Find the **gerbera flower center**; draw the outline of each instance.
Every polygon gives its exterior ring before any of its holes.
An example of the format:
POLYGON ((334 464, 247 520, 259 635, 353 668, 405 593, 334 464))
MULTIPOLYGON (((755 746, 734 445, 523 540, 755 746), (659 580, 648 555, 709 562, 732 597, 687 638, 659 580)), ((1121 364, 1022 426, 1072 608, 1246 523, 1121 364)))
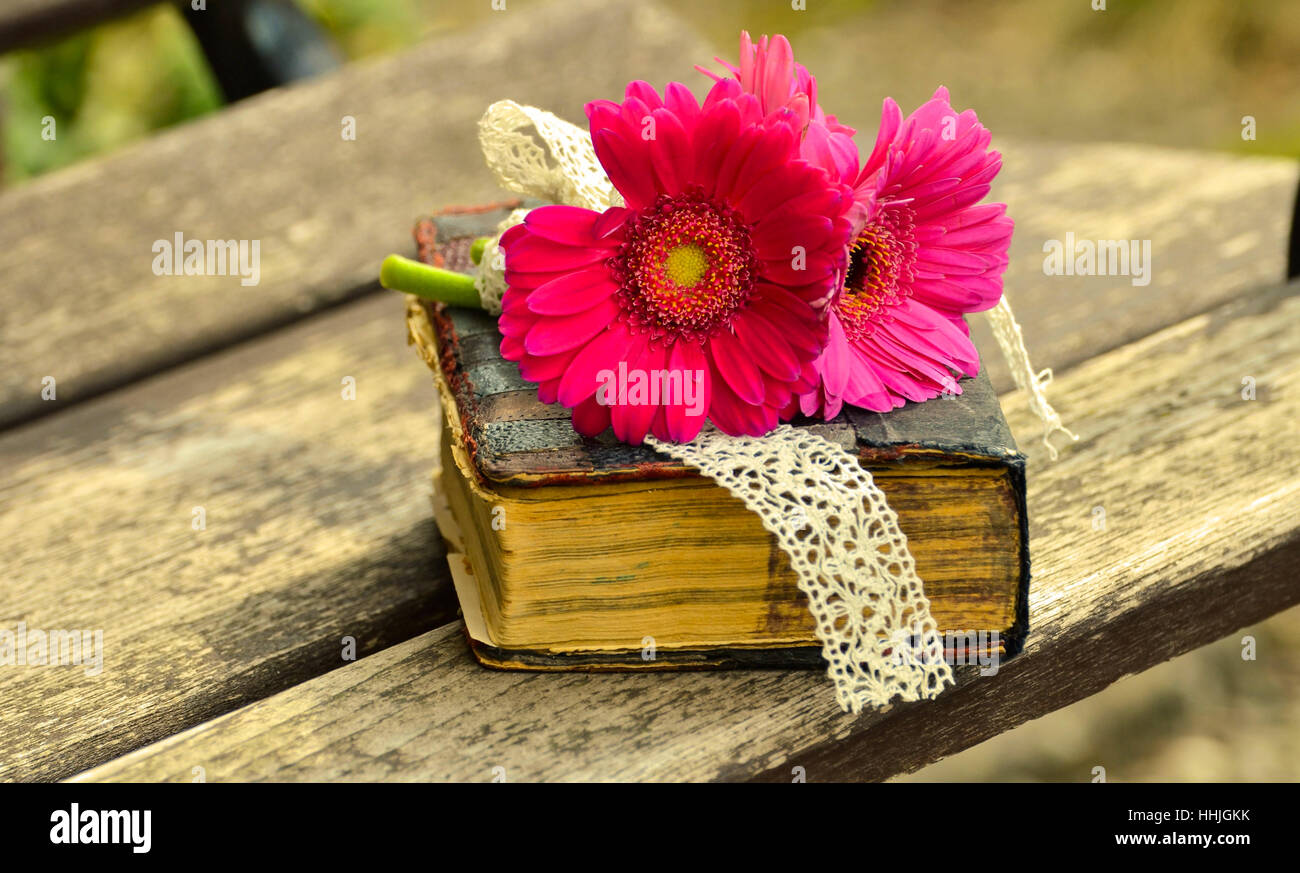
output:
POLYGON ((674 283, 683 288, 692 288, 698 284, 708 270, 709 261, 702 248, 694 244, 687 244, 672 249, 668 254, 665 265, 668 278, 674 283))
POLYGON ((834 306, 849 339, 860 339, 872 335, 879 324, 890 320, 889 309, 911 294, 916 246, 913 234, 912 211, 905 206, 891 205, 883 208, 874 220, 861 231, 850 247, 850 261, 844 288, 834 306))
POLYGON ((709 200, 699 190, 672 197, 664 195, 627 225, 627 238, 609 265, 620 286, 621 301, 630 324, 659 336, 684 336, 701 341, 740 308, 750 295, 759 269, 748 229, 734 210, 709 200))

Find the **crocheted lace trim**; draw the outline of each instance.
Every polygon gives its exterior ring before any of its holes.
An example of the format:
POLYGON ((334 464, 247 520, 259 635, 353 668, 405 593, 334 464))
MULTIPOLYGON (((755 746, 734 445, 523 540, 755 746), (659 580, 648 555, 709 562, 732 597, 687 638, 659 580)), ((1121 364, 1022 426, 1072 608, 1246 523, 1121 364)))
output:
POLYGON ((806 595, 839 705, 856 714, 867 706, 884 707, 897 697, 905 702, 934 697, 953 681, 938 629, 896 515, 868 472, 844 449, 811 432, 783 425, 763 437, 731 437, 709 427, 691 443, 675 444, 647 438, 647 444, 701 471, 742 501, 777 539, 798 577, 798 588, 806 595))
POLYGON ((1021 329, 1013 314, 1004 292, 996 306, 986 312, 996 339, 1008 365, 1017 388, 1029 392, 1028 402, 1031 410, 1044 424, 1043 442, 1053 460, 1057 459, 1058 451, 1051 441, 1051 436, 1057 432, 1063 433, 1073 441, 1077 441, 1079 437, 1063 425, 1060 415, 1053 409, 1046 397, 1046 389, 1054 375, 1049 367, 1035 374, 1030 362, 1021 329))
POLYGON ((541 109, 505 100, 490 105, 479 123, 479 137, 487 164, 501 185, 511 191, 549 201, 600 210, 623 205, 623 200, 611 183, 598 162, 587 131, 541 109), (526 132, 531 125, 535 133, 526 132))

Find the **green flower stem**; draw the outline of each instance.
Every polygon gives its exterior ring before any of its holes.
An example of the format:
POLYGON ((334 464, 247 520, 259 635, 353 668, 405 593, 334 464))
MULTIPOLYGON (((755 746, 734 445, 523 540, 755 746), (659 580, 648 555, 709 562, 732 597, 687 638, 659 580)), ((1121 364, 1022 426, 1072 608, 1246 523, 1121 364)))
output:
POLYGON ((387 257, 381 265, 380 282, 383 287, 464 308, 483 308, 472 276, 434 267, 395 254, 387 257))
POLYGON ((491 237, 481 237, 474 240, 471 246, 469 254, 472 261, 476 265, 480 263, 487 244, 491 239, 491 237))

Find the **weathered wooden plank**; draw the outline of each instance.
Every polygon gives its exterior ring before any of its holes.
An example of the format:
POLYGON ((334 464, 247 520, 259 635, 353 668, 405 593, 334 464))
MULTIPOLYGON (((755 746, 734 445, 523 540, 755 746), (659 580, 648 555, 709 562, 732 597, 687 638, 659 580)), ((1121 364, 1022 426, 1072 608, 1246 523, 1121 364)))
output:
POLYGON ((1009 418, 1033 456, 1030 502, 1036 579, 1031 594, 1031 637, 1025 652, 992 677, 963 675, 961 686, 938 699, 856 719, 838 713, 824 677, 802 672, 659 674, 529 674, 486 671, 472 664, 456 624, 429 633, 78 776, 95 780, 189 780, 193 766, 204 766, 208 780, 277 779, 490 779, 500 766, 509 780, 790 778, 791 767, 804 766, 809 779, 880 778, 912 769, 1098 690, 1117 679, 1300 601, 1300 447, 1290 436, 1300 410, 1300 285, 1256 293, 1094 359, 1057 378, 1057 406, 1084 437, 1055 464, 1045 462, 1021 397, 1006 397, 1009 418), (1255 400, 1241 397, 1246 377, 1254 380, 1255 400), (1105 528, 1094 529, 1095 507, 1105 509, 1105 528))
POLYGON ((0 779, 47 779, 65 776, 342 664, 345 636, 354 637, 358 657, 442 624, 455 614, 438 533, 429 508, 430 434, 436 433, 436 395, 426 372, 406 346, 401 300, 391 295, 339 310, 258 342, 243 345, 0 436, 0 633, 16 633, 20 621, 32 630, 102 630, 103 671, 91 676, 83 667, 0 665, 0 779), (204 530, 194 530, 195 506, 203 509, 204 530), (343 399, 350 384, 356 399, 343 399))
POLYGON ((7 0, 0 8, 0 53, 28 47, 59 38, 155 4, 161 0, 7 0))
POLYGON ((477 27, 375 63, 353 65, 332 76, 260 95, 213 116, 166 132, 125 151, 34 180, 0 195, 0 394, 0 426, 31 418, 371 290, 383 255, 408 248, 413 217, 438 205, 501 199, 479 152, 476 123, 489 102, 506 97, 540 105, 580 121, 585 100, 620 94, 630 78, 696 77, 690 66, 711 53, 674 15, 635 0, 568 0, 499 12, 482 3, 477 27), (155 276, 153 244, 180 234, 187 240, 257 240, 261 250, 259 284, 244 286, 241 277, 155 276), (43 378, 56 379, 57 400, 42 400, 43 378), (355 141, 343 138, 346 118, 355 119, 355 141))
MULTIPOLYGON (((1232 299, 1243 290, 1285 282, 1300 164, 1290 160, 1245 158, 1209 153, 1116 143, 1082 144, 1027 143, 995 137, 994 145, 1004 153, 1004 166, 990 197, 1005 201, 1016 225, 1004 287, 1022 326, 1034 367, 1066 368, 1232 299), (1065 242, 1067 233, 1075 240, 1150 241, 1149 285, 1132 276, 1045 276, 1043 247, 1049 241, 1065 242)), ((970 318, 974 336, 995 387, 1002 392, 1014 387, 984 317, 970 318)))

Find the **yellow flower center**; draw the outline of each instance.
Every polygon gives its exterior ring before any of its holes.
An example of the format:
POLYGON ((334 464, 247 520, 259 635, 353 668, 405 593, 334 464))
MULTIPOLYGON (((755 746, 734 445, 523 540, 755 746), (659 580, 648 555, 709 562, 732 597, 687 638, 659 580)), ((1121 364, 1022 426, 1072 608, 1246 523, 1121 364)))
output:
POLYGON ((653 207, 644 210, 627 225, 626 238, 615 257, 608 262, 612 277, 620 287, 620 297, 632 330, 649 332, 652 338, 686 338, 700 343, 717 329, 729 327, 734 314, 745 305, 756 284, 760 268, 747 226, 732 208, 708 200, 700 191, 690 191, 676 197, 660 196, 653 207))
POLYGON ((674 247, 669 252, 665 261, 665 270, 669 279, 680 288, 689 289, 697 285, 707 272, 709 265, 708 259, 703 249, 696 244, 686 244, 674 247))

